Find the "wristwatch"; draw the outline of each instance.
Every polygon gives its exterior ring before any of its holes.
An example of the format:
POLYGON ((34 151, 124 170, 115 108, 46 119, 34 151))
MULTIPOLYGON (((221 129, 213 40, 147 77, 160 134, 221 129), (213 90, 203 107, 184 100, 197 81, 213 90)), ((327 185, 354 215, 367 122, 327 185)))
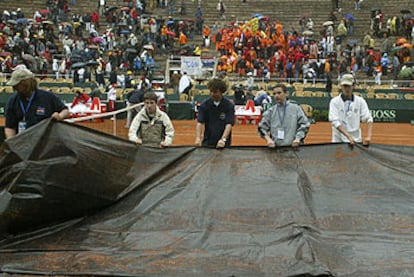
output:
POLYGON ((222 141, 226 142, 228 140, 225 138, 221 138, 222 141))

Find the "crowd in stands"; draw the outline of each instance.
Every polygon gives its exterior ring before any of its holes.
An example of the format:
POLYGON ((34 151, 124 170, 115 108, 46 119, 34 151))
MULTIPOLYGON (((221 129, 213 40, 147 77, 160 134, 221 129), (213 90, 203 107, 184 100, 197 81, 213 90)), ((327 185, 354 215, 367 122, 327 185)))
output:
POLYGON ((347 72, 355 73, 362 70, 369 76, 376 76, 376 84, 381 84, 380 78, 381 74, 387 75, 388 67, 393 69, 394 79, 397 79, 402 65, 410 62, 411 41, 414 33, 414 17, 402 17, 400 21, 396 15, 388 20, 387 29, 380 33, 381 25, 376 16, 370 29, 361 41, 345 39, 353 33, 353 15, 347 14, 337 24, 337 18, 333 12, 330 20, 324 23, 325 29, 319 34, 315 34, 311 18, 302 17, 299 22, 300 30, 287 30, 279 20, 272 22, 268 17, 260 15, 247 22, 234 22, 229 26, 213 32, 216 49, 221 54, 218 71, 235 72, 242 76, 251 73, 255 76, 268 80, 268 74, 292 81, 296 81, 303 78, 305 82, 308 80, 329 79, 334 70, 337 77, 347 72), (378 36, 383 36, 380 49, 375 48, 375 40, 378 36), (391 40, 390 35, 401 38, 391 40))
MULTIPOLYGON (((196 31, 194 21, 183 22, 175 20, 171 17, 165 20, 157 19, 145 13, 145 1, 127 1, 123 7, 111 7, 103 6, 96 10, 79 15, 70 13, 70 5, 65 1, 47 1, 47 9, 36 11, 33 16, 25 16, 20 9, 10 12, 6 10, 2 12, 0 27, 0 49, 2 73, 11 73, 14 67, 21 63, 38 75, 45 77, 52 74, 54 78, 72 78, 75 83, 90 81, 95 81, 103 87, 108 79, 110 84, 120 75, 138 75, 142 74, 151 76, 158 66, 154 60, 155 53, 167 54, 174 49, 174 44, 180 34, 179 43, 183 46, 187 43, 183 37, 185 32, 191 38, 191 33, 196 31), (99 28, 100 16, 105 16, 106 28, 99 28)), ((197 31, 201 34, 201 29, 197 31)))
MULTIPOLYGON (((288 30, 278 19, 273 21, 267 16, 257 15, 249 21, 239 22, 232 21, 228 26, 223 27, 216 23, 211 26, 204 25, 203 14, 200 4, 193 18, 181 21, 174 19, 174 1, 168 2, 170 16, 166 18, 151 16, 145 13, 147 4, 145 0, 125 1, 123 7, 109 7, 104 5, 104 1, 99 1, 98 9, 81 14, 72 14, 70 7, 77 1, 48 0, 46 9, 37 11, 32 15, 25 15, 20 8, 15 11, 3 11, 0 26, 1 69, 3 73, 10 73, 15 66, 22 63, 37 74, 45 76, 52 74, 56 78, 73 78, 74 82, 96 81, 101 86, 117 81, 117 75, 140 75, 151 76, 157 68, 154 58, 155 54, 168 54, 201 55, 201 46, 188 46, 196 34, 204 37, 203 47, 210 47, 210 39, 219 55, 218 71, 230 73, 235 72, 241 76, 246 76, 250 73, 255 77, 261 77, 268 80, 272 77, 279 77, 289 81, 331 79, 333 74, 339 76, 346 72, 357 72, 362 70, 369 76, 377 75, 379 84, 381 75, 387 75, 390 67, 396 79, 402 66, 410 61, 411 42, 414 31, 414 17, 405 15, 388 17, 384 28, 385 15, 379 9, 373 11, 371 29, 360 42, 346 39, 353 34, 353 15, 347 14, 339 20, 334 12, 324 26, 324 31, 317 32, 311 17, 302 16, 299 21, 299 29, 288 30), (375 41, 379 36, 382 42, 380 49, 375 48, 375 41), (105 18, 106 28, 99 26, 101 16, 105 18)), ((149 1, 150 8, 167 6, 165 1, 149 1)), ((186 13, 183 3, 180 9, 181 14, 186 13)), ((224 9, 219 11, 224 17, 224 9)))

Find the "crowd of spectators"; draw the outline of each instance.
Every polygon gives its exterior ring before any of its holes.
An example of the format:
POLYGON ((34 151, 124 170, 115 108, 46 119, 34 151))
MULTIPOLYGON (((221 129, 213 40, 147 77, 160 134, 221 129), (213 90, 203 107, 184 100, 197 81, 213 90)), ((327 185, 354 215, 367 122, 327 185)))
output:
MULTIPOLYGON (((373 11, 371 17, 371 29, 361 41, 347 39, 354 31, 352 14, 346 14, 340 19, 338 13, 332 12, 321 32, 315 28, 311 16, 301 16, 298 23, 299 28, 286 28, 280 20, 272 20, 268 16, 256 15, 250 21, 232 22, 224 27, 217 22, 211 26, 204 25, 203 13, 200 4, 193 18, 182 20, 174 20, 176 2, 135 0, 125 1, 121 7, 107 7, 104 0, 100 0, 95 10, 80 14, 72 13, 71 8, 77 1, 55 0, 48 0, 46 4, 47 8, 36 11, 33 15, 27 16, 19 8, 15 11, 3 11, 0 26, 1 69, 3 73, 11 73, 15 66, 22 63, 34 72, 43 76, 51 75, 55 78, 73 78, 74 82, 96 81, 99 85, 104 86, 117 80, 117 75, 139 75, 152 76, 157 67, 153 56, 174 54, 187 55, 201 55, 200 47, 189 45, 196 35, 204 36, 203 47, 210 47, 210 39, 219 55, 218 71, 230 73, 235 72, 241 76, 246 76, 250 73, 255 77, 278 77, 292 82, 300 80, 323 80, 349 72, 363 71, 369 76, 386 75, 390 68, 397 79, 401 66, 410 62, 411 42, 414 30, 414 18, 406 15, 389 17, 383 26, 386 16, 378 9, 373 11), (152 16, 146 13, 147 5, 151 8, 160 7, 169 7, 169 17, 152 16), (376 48, 375 40, 379 38, 382 42, 380 49, 376 48), (105 18, 105 26, 100 26, 101 17, 105 18), (398 40, 389 38, 390 35, 402 38, 398 40)), ((179 10, 181 16, 186 12, 183 0, 179 10)), ((224 9, 219 12, 223 19, 224 9)), ((220 0, 218 5, 225 7, 220 0)))
MULTIPOLYGON (((146 1, 124 1, 123 6, 111 7, 105 6, 105 1, 100 0, 96 10, 78 14, 71 12, 71 6, 76 5, 76 1, 69 2, 61 0, 56 1, 48 0, 46 4, 47 8, 36 11, 33 15, 25 15, 20 8, 15 11, 4 10, 1 15, 0 30, 0 50, 2 73, 10 74, 18 64, 23 64, 42 78, 47 77, 73 79, 73 83, 95 82, 102 86, 116 82, 119 76, 134 75, 152 76, 158 67, 154 59, 156 54, 164 55, 175 53, 173 49, 186 50, 186 39, 181 37, 188 36, 191 41, 196 31, 200 36, 202 23, 196 20, 179 21, 170 16, 164 19, 157 16, 152 16, 146 13, 146 1), (101 21, 106 21, 104 26, 99 25, 101 21)), ((149 1, 149 7, 164 6, 166 2, 160 1, 149 1)), ((201 19, 201 8, 198 12, 201 19)))
MULTIPOLYGON (((216 50, 220 52, 219 71, 228 72, 235 72, 241 76, 245 76, 249 73, 256 77, 260 77, 266 81, 269 74, 291 82, 314 80, 325 80, 335 76, 339 77, 348 72, 364 72, 367 77, 374 76, 377 84, 381 84, 380 76, 388 73, 388 68, 392 70, 394 79, 399 78, 398 74, 403 65, 410 64, 411 52, 414 29, 414 17, 401 16, 401 18, 394 16, 388 20, 386 29, 378 22, 378 17, 374 19, 370 30, 366 32, 364 37, 360 39, 348 39, 353 33, 353 24, 354 18, 352 14, 346 14, 338 22, 337 13, 333 13, 324 24, 323 30, 317 34, 314 28, 312 19, 302 16, 299 21, 299 29, 287 30, 279 20, 272 22, 267 16, 259 15, 255 18, 246 22, 232 22, 229 26, 213 31, 214 41, 216 45, 216 50), (375 39, 381 39, 380 48, 376 47, 375 39)), ((375 15, 382 12, 379 10, 375 10, 375 15)))

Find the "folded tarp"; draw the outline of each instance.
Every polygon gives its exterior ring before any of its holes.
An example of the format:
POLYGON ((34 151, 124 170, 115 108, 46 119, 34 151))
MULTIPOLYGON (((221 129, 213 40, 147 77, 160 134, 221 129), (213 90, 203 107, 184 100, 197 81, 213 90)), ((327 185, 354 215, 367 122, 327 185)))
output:
POLYGON ((14 234, 23 230, 34 229, 64 220, 86 215, 101 209, 115 202, 148 180, 158 175, 160 171, 174 163, 177 159, 194 148, 174 148, 167 152, 153 148, 138 147, 133 143, 125 141, 113 136, 107 135, 85 128, 65 123, 60 124, 47 120, 30 129, 18 136, 3 143, 0 152, 0 206, 0 232, 10 233, 14 234))
POLYGON ((276 149, 242 147, 220 150, 206 148, 176 147, 165 149, 138 147, 129 142, 70 124, 45 121, 25 133, 5 142, 0 150, 0 170, 0 272, 19 274, 102 275, 125 276, 411 276, 414 271, 414 175, 414 147, 378 145, 350 147, 346 144, 312 145, 302 146, 297 152, 289 148, 276 149))

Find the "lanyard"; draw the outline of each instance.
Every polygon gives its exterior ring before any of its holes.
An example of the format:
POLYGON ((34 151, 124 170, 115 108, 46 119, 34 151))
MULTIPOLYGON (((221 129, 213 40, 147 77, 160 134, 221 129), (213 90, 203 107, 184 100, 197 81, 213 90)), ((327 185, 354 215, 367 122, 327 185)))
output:
POLYGON ((25 117, 27 112, 28 112, 29 109, 31 104, 34 97, 35 92, 33 92, 25 109, 23 103, 20 98, 19 102, 23 115, 23 121, 25 121, 25 117))
POLYGON ((276 108, 280 122, 282 127, 283 127, 283 123, 285 118, 287 103, 286 101, 283 107, 284 108, 283 111, 283 116, 281 116, 279 109, 279 105, 276 105, 276 108))

